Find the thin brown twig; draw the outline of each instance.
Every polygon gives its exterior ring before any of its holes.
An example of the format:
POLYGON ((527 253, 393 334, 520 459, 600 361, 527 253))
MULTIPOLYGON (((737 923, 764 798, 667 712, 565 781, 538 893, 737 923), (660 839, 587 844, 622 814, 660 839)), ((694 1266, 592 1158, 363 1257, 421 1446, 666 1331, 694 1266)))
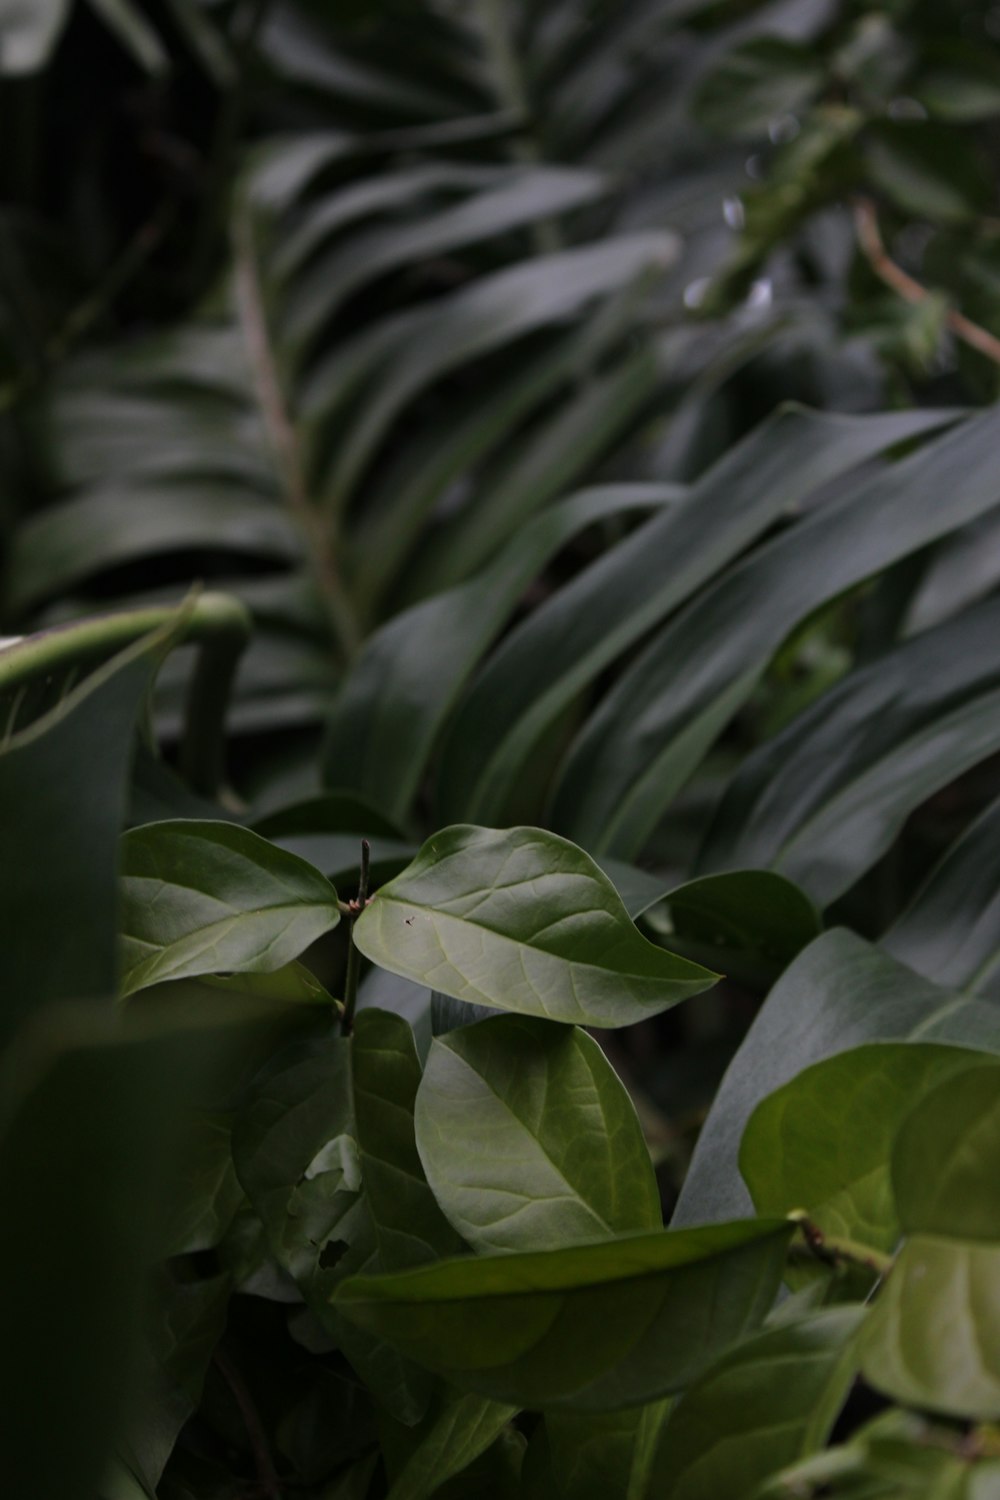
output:
POLYGON ((235 282, 238 308, 259 401, 274 454, 280 470, 287 504, 299 523, 307 541, 311 559, 337 642, 346 660, 351 660, 359 645, 358 629, 333 553, 332 540, 323 517, 309 499, 298 438, 286 406, 265 312, 250 211, 245 205, 234 216, 235 282))
MULTIPOLYGON (((880 230, 876 206, 868 197, 858 197, 854 203, 854 224, 859 245, 874 272, 882 282, 911 304, 918 304, 928 299, 933 293, 894 261, 885 249, 880 230)), ((1000 339, 966 317, 956 309, 950 308, 945 312, 945 324, 954 335, 995 363, 1000 364, 1000 339)))
POLYGON ((282 1500, 280 1483, 273 1463, 260 1416, 255 1403, 238 1369, 226 1353, 220 1349, 215 1350, 213 1360, 226 1383, 240 1412, 250 1445, 256 1471, 259 1490, 268 1500, 282 1500))

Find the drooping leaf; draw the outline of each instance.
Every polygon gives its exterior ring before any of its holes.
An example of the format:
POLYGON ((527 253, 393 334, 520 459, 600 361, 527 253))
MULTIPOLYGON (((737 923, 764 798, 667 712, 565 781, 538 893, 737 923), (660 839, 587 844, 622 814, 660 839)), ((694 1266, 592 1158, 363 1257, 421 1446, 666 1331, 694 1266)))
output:
POLYGON ((552 805, 554 826, 593 849, 633 857, 695 765, 756 684, 774 652, 796 624, 831 599, 880 570, 997 506, 1000 496, 991 460, 1000 419, 988 412, 966 422, 883 471, 856 481, 838 496, 724 574, 646 647, 604 698, 564 764, 552 805), (949 490, 949 506, 940 507, 942 486, 949 490))
POLYGON ((955 995, 923 979, 872 944, 838 928, 816 939, 792 964, 770 994, 723 1079, 698 1142, 673 1222, 681 1224, 728 1217, 747 1210, 749 1200, 737 1169, 739 1146, 746 1123, 758 1103, 809 1065, 867 1042, 913 1040, 942 1043, 1000 1053, 1000 1016, 993 1005, 955 995))
POLYGON ((716 976, 649 943, 632 925, 612 884, 587 855, 567 841, 537 829, 488 830, 460 826, 433 836, 405 872, 380 890, 355 925, 354 939, 366 957, 395 973, 458 998, 544 1018, 597 1026, 621 1026, 655 1013, 711 986, 716 976))
POLYGON ((1000 654, 996 650, 1000 609, 990 600, 906 642, 840 682, 786 728, 748 757, 721 801, 698 863, 703 870, 760 864, 784 872, 824 906, 844 892, 894 841, 910 812, 933 793, 1000 746, 995 727, 1000 696, 1000 654))
POLYGON ((886 1252, 895 1248, 901 1228, 891 1172, 896 1135, 919 1099, 956 1073, 960 1090, 982 1063, 982 1054, 959 1047, 914 1043, 874 1043, 851 1049, 808 1067, 758 1105, 750 1118, 740 1148, 740 1169, 759 1213, 776 1214, 802 1207, 824 1232, 852 1239, 886 1252))
POLYGON ((341 1285, 334 1303, 343 1316, 390 1340, 407 1354, 468 1390, 529 1407, 607 1410, 651 1400, 688 1383, 710 1360, 756 1326, 771 1304, 781 1273, 791 1226, 785 1222, 760 1220, 658 1235, 642 1235, 561 1250, 450 1261, 393 1276, 352 1278, 341 1285))
POLYGON ((939 984, 997 998, 1000 993, 1000 801, 992 803, 943 856, 904 912, 900 915, 881 939, 882 947, 903 962, 939 984))
POLYGON ((438 797, 444 818, 500 819, 512 790, 546 728, 600 672, 686 600, 782 516, 792 515, 811 492, 891 444, 924 429, 897 418, 844 418, 791 407, 762 424, 708 471, 684 500, 651 519, 531 614, 501 645, 457 709, 443 747, 438 797), (669 555, 671 566, 665 570, 660 561, 669 555))
POLYGON ((684 1394, 664 1427, 653 1464, 650 1494, 669 1500, 714 1500, 723 1495, 738 1500, 757 1494, 757 1485, 776 1470, 824 1447, 854 1378, 857 1364, 856 1336, 866 1314, 861 1307, 847 1306, 824 1310, 755 1335, 719 1361, 684 1394))
POLYGON ((433 1041, 416 1102, 417 1146, 434 1195, 454 1227, 477 1252, 547 1249, 660 1226, 661 1216, 652 1165, 631 1100, 596 1042, 581 1031, 528 1017, 500 1016, 452 1031, 433 1041))
MULTIPOLYGON (((66 693, 61 702, 23 730, 0 742, 0 905, 4 914, 4 939, 0 946, 0 987, 4 996, 4 1027, 10 1030, 36 1006, 55 999, 111 997, 115 992, 117 976, 115 920, 119 833, 124 820, 135 720, 158 663, 179 628, 180 615, 174 623, 124 649, 66 693), (61 940, 51 940, 57 927, 61 940)), ((45 640, 36 636, 22 648, 10 648, 10 657, 45 640)))
POLYGON ((297 857, 277 848, 249 830, 228 823, 175 820, 131 830, 122 840, 122 993, 126 995, 163 980, 229 971, 272 972, 287 964, 340 920, 337 893, 320 873, 297 857))

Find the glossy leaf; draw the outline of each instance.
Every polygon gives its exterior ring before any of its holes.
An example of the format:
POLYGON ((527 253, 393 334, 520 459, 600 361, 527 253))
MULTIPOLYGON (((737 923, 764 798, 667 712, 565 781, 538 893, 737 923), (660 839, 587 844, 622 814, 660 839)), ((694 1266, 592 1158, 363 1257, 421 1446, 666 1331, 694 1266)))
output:
POLYGON ((452 1032, 433 1041, 416 1102, 417 1146, 434 1195, 454 1227, 478 1253, 555 1248, 660 1226, 661 1216, 652 1165, 631 1100, 596 1042, 582 1031, 526 1017, 498 1016, 452 1032))
POLYGON ((740 1500, 756 1494, 758 1484, 779 1468, 824 1447, 857 1371, 856 1336, 865 1316, 864 1308, 849 1306, 824 1310, 757 1334, 717 1363, 683 1395, 662 1433, 653 1465, 650 1493, 668 1500, 740 1500))
POLYGON ((596 1026, 621 1026, 653 1014, 711 986, 716 976, 649 943, 632 925, 613 886, 588 856, 566 841, 536 829, 491 830, 460 826, 435 835, 405 872, 380 890, 354 927, 355 940, 364 955, 391 971, 460 999, 557 1020, 596 1026))
POLYGON ((1000 1162, 1000 1065, 982 1065, 943 1082, 911 1110, 898 1135, 892 1157, 892 1181, 902 1228, 907 1232, 925 1232, 965 1239, 1000 1243, 1000 1205, 996 1191, 1000 1162))
POLYGON ((791 1226, 781 1221, 756 1221, 622 1239, 561 1250, 450 1261, 394 1276, 350 1278, 339 1289, 334 1304, 344 1316, 391 1341, 406 1353, 465 1388, 524 1406, 603 1410, 645 1402, 684 1385, 717 1354, 755 1327, 770 1305, 780 1279, 791 1226))
POLYGON ((804 950, 774 987, 724 1077, 699 1139, 674 1221, 681 1224, 728 1217, 747 1210, 749 1200, 737 1168, 739 1146, 746 1123, 758 1103, 810 1064, 870 1041, 913 1040, 944 1043, 1000 1054, 1000 1017, 993 1005, 954 995, 923 979, 873 945, 841 929, 823 935, 804 950))
POLYGON ((176 820, 132 830, 122 840, 122 993, 126 994, 163 980, 229 971, 273 972, 292 960, 340 919, 336 891, 317 870, 248 830, 228 823, 176 820))
MULTIPOLYGON (((902 1228, 890 1170, 897 1133, 916 1106, 920 1119, 937 1085, 957 1074, 954 1087, 959 1091, 981 1071, 982 1054, 964 1048, 939 1046, 914 1041, 909 1044, 875 1043, 845 1051, 803 1070, 757 1106, 749 1121, 740 1148, 740 1168, 758 1212, 771 1215, 803 1207, 822 1230, 890 1252, 895 1246, 902 1228)), ((919 1173, 938 1180, 926 1158, 920 1161, 919 1173)))
POLYGON ((879 1390, 902 1403, 974 1420, 995 1421, 1000 1413, 1000 1244, 919 1234, 906 1241, 867 1322, 861 1341, 861 1364, 866 1379, 879 1390))

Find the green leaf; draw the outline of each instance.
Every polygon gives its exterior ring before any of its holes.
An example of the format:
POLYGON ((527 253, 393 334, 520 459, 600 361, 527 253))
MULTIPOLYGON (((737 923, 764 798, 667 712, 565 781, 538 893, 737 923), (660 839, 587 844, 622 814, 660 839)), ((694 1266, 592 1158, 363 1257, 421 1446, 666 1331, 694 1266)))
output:
POLYGON ((725 968, 738 966, 743 973, 754 967, 771 979, 822 931, 822 922, 812 902, 792 881, 766 870, 744 870, 700 877, 666 893, 673 935, 682 940, 691 955, 725 968))
POLYGON ((941 985, 1000 998, 1000 799, 992 803, 942 857, 904 912, 896 920, 881 940, 885 949, 906 964, 941 985))
POLYGON ((141 67, 151 74, 161 74, 169 69, 169 59, 157 34, 131 0, 87 0, 91 7, 126 48, 141 67))
POLYGON ((264 1226, 269 1247, 279 1265, 293 1278, 314 1308, 321 1308, 341 1273, 336 1270, 338 1255, 369 1227, 357 1211, 362 1184, 360 1159, 353 1131, 349 1039, 336 1039, 300 1043, 279 1057, 255 1081, 233 1127, 233 1160, 239 1180, 264 1226))
POLYGON ((796 112, 818 92, 823 82, 823 65, 816 51, 778 37, 760 37, 731 50, 699 87, 694 104, 695 118, 708 130, 727 137, 752 138, 766 134, 768 124, 779 116, 796 112))
POLYGON ((674 1222, 698 1222, 746 1212, 750 1202, 737 1170, 739 1146, 747 1121, 758 1103, 809 1065, 869 1041, 913 1040, 946 1043, 1000 1054, 1000 1014, 992 1004, 957 996, 921 978, 868 942, 841 929, 823 934, 801 953, 771 992, 724 1077, 699 1139, 674 1222))
POLYGON ((219 1113, 204 1113, 190 1122, 175 1195, 169 1205, 169 1220, 162 1249, 166 1257, 213 1249, 223 1238, 245 1197, 233 1165, 231 1146, 232 1118, 219 1113))
POLYGON ((958 124, 994 118, 1000 113, 1000 69, 993 49, 981 48, 969 42, 951 42, 939 37, 935 42, 926 68, 918 78, 914 93, 934 118, 958 124))
POLYGON ((317 870, 246 829, 228 823, 175 820, 131 830, 122 839, 122 991, 124 995, 164 980, 230 971, 271 973, 289 962, 340 920, 336 891, 317 870))
POLYGON ((627 1238, 561 1250, 450 1261, 398 1275, 350 1278, 338 1290, 334 1305, 345 1316, 466 1389, 527 1407, 605 1410, 642 1403, 686 1385, 707 1363, 758 1324, 770 1306, 782 1272, 791 1226, 783 1221, 755 1221, 627 1238))
POLYGON ((354 939, 364 955, 384 968, 453 997, 544 1018, 595 1026, 622 1026, 654 1014, 713 985, 716 975, 650 944, 632 924, 613 885, 587 855, 567 841, 537 829, 492 830, 461 826, 434 835, 405 872, 380 890, 355 925, 354 939))
POLYGON ((761 864, 784 872, 824 906, 839 897, 890 847, 911 811, 964 771, 1000 748, 997 708, 1000 703, 1000 606, 989 600, 907 642, 847 676, 776 736, 748 756, 720 803, 698 862, 703 870, 761 864))
POLYGON ((892 1181, 902 1228, 908 1233, 918 1231, 970 1240, 1000 1241, 1000 1198, 996 1190, 1000 1174, 1000 1065, 983 1065, 943 1082, 913 1108, 898 1134, 892 1158, 892 1181))
POLYGON ((929 1409, 967 1420, 995 1421, 1000 1415, 1000 1245, 920 1234, 906 1241, 877 1300, 861 1336, 861 1363, 864 1376, 876 1389, 905 1404, 929 1409))
POLYGON ((0 1388, 4 1417, 4 1482, 18 1495, 65 1497, 96 1494, 114 1441, 124 1433, 141 1368, 140 1332, 143 1326, 150 1267, 162 1249, 162 1204, 175 1192, 175 1173, 189 1110, 211 1096, 246 1032, 207 1010, 119 1012, 83 1001, 40 1011, 3 1056, 0 1132, 0 1196, 23 1216, 23 1231, 5 1236, 0 1262, 4 1285, 17 1291, 4 1299, 0 1388), (72 1274, 67 1273, 67 1234, 71 1235, 72 1274))
POLYGON ((464 1245, 447 1220, 428 1181, 418 1152, 414 1129, 414 1110, 422 1073, 411 1027, 403 1017, 370 1007, 357 1014, 353 1044, 353 1081, 355 1124, 365 1195, 374 1223, 381 1267, 385 1270, 401 1269, 462 1252, 464 1245))
POLYGON ((21 75, 37 72, 48 62, 69 17, 72 0, 0 0, 0 75, 21 75))
MULTIPOLYGON (((532 613, 502 642, 456 710, 444 742, 439 777, 439 802, 445 818, 499 819, 544 733, 575 700, 583 688, 782 517, 792 514, 813 490, 892 444, 923 429, 909 419, 831 416, 787 406, 753 432, 708 471, 683 500, 650 519, 532 613), (659 565, 664 555, 672 558, 669 570, 659 565)), ((731 648, 743 623, 741 618, 726 639, 731 648)), ((673 669, 686 658, 670 657, 673 669)))
POLYGON ((866 1313, 860 1306, 827 1309, 755 1335, 719 1361, 685 1393, 663 1430, 653 1466, 649 1493, 667 1500, 750 1500, 759 1483, 779 1468, 824 1447, 854 1378, 857 1364, 856 1336, 866 1313))
POLYGON ((740 1168, 759 1214, 777 1214, 804 1207, 823 1231, 861 1242, 888 1253, 898 1242, 901 1227, 890 1172, 897 1133, 917 1101, 956 1072, 959 1090, 982 1060, 982 1054, 965 1049, 914 1042, 909 1044, 875 1043, 845 1051, 805 1069, 758 1105, 748 1123, 740 1149, 740 1168))
POLYGON ((550 1493, 560 1500, 604 1500, 613 1495, 618 1500, 644 1500, 656 1493, 652 1488, 655 1457, 661 1433, 672 1404, 670 1398, 619 1412, 595 1413, 550 1412, 544 1417, 552 1474, 550 1493))
POLYGON ((479 575, 396 616, 370 638, 334 702, 324 753, 324 773, 329 783, 355 787, 397 818, 406 818, 440 731, 466 680, 526 588, 555 553, 580 530, 599 521, 673 499, 677 493, 672 487, 616 486, 583 492, 553 507, 527 525, 479 575))
POLYGON ((987 210, 994 194, 990 178, 971 140, 940 123, 881 120, 869 127, 866 143, 867 163, 872 182, 904 213, 946 224, 967 222, 987 210))
POLYGON ((417 1146, 434 1195, 454 1227, 478 1253, 554 1248, 657 1227, 662 1221, 653 1169, 632 1102, 597 1043, 584 1032, 528 1017, 497 1016, 439 1037, 432 1044, 416 1103, 417 1146))
POLYGON ((796 624, 855 584, 997 506, 1000 497, 991 458, 1000 430, 1000 415, 991 411, 966 422, 888 468, 861 478, 723 575, 645 648, 605 697, 565 762, 553 802, 553 824, 593 849, 632 858, 717 734, 751 693, 771 657, 796 624), (949 506, 939 505, 943 488, 949 492, 949 506))
POLYGON ((383 1449, 388 1448, 391 1480, 387 1500, 425 1500, 449 1479, 460 1473, 487 1450, 517 1413, 516 1407, 491 1401, 480 1396, 444 1389, 418 1427, 395 1432, 392 1444, 383 1439, 383 1449))
MULTIPOLYGON (((12 1029, 38 1005, 54 999, 111 997, 115 992, 117 975, 115 916, 119 834, 124 818, 135 721, 159 660, 182 625, 180 614, 162 630, 145 637, 112 658, 64 696, 61 702, 25 729, 0 743, 0 907, 4 914, 4 940, 0 947, 0 988, 4 996, 4 1028, 12 1029)), ((46 639, 38 636, 9 650, 9 659, 46 639)))

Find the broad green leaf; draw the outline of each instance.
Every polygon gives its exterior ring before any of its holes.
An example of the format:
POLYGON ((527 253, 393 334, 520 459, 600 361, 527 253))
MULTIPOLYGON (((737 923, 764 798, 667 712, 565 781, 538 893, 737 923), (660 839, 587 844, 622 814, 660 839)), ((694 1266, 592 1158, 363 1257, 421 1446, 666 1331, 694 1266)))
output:
POLYGON ((1000 1015, 994 1005, 955 995, 923 979, 867 941, 840 929, 822 935, 803 951, 774 987, 724 1077, 699 1139, 674 1222, 689 1223, 728 1217, 748 1211, 749 1199, 738 1172, 739 1145, 747 1122, 757 1104, 811 1064, 870 1041, 933 1041, 1000 1054, 1000 1015))
POLYGON ((673 623, 655 637, 604 698, 566 760, 553 801, 553 824, 593 849, 633 857, 719 731, 749 695, 775 651, 797 623, 857 583, 1000 504, 1000 488, 991 458, 1000 430, 1000 415, 990 411, 972 418, 883 471, 862 478, 722 576, 673 623), (949 506, 939 505, 943 489, 949 493, 949 506))
POLYGON ((590 682, 780 518, 791 514, 815 488, 919 429, 898 419, 823 415, 791 407, 770 418, 713 466, 682 501, 653 517, 538 608, 502 642, 456 710, 444 742, 438 781, 438 800, 445 818, 499 819, 541 736, 590 682), (660 562, 667 555, 672 561, 668 570, 660 562))
POLYGON ((231 1147, 232 1118, 224 1114, 206 1112, 190 1120, 175 1193, 168 1206, 169 1218, 162 1249, 166 1257, 212 1249, 222 1240, 245 1197, 233 1164, 231 1147))
POLYGON ((695 117, 706 128, 720 135, 741 138, 763 136, 770 122, 783 115, 796 112, 818 92, 825 80, 821 58, 815 50, 775 37, 761 37, 735 48, 704 81, 697 92, 694 105, 695 117))
POLYGON ((246 1034, 204 1009, 117 1013, 104 1005, 76 1002, 39 1012, 3 1056, 0 1134, 0 1192, 5 1203, 18 1205, 24 1229, 5 1237, 0 1263, 4 1284, 17 1292, 3 1299, 0 1392, 4 1413, 4 1482, 19 1496, 69 1497, 95 1494, 115 1440, 124 1434, 141 1369, 139 1338, 145 1314, 149 1269, 162 1249, 163 1203, 176 1191, 174 1178, 188 1111, 218 1088, 218 1073, 246 1034), (67 1233, 72 1237, 72 1274, 67 1273, 67 1233))
POLYGON ((316 869, 246 829, 228 823, 175 820, 131 830, 122 840, 122 993, 126 995, 162 980, 232 971, 271 973, 289 962, 340 920, 336 891, 316 869))
POLYGON ((759 1323, 769 1308, 781 1276, 791 1225, 763 1219, 672 1233, 633 1236, 564 1250, 452 1260, 398 1275, 352 1278, 341 1285, 334 1303, 343 1316, 376 1333, 463 1388, 528 1407, 605 1411, 648 1401, 686 1385, 706 1364, 759 1323))
POLYGON ((917 1233, 904 1244, 861 1335, 861 1366, 866 1379, 878 1390, 903 1403, 974 1421, 996 1421, 1000 1413, 1000 1244, 917 1233))
POLYGON ((36 73, 47 63, 70 14, 72 0, 3 0, 0 4, 0 75, 17 75, 36 73))
POLYGON ((364 955, 382 967, 456 998, 550 1019, 595 1026, 621 1026, 649 1016, 713 985, 716 975, 650 944, 632 924, 613 885, 588 856, 567 841, 537 829, 492 830, 461 826, 434 835, 405 872, 380 890, 355 925, 353 938, 364 955))
POLYGON ((414 1110, 422 1074, 412 1031, 404 1017, 368 1007, 357 1014, 352 1051, 355 1128, 366 1200, 374 1223, 381 1268, 393 1271, 462 1252, 464 1245, 446 1218, 425 1175, 414 1134, 414 1110))
POLYGON ((1000 1064, 984 1065, 946 1080, 915 1105, 899 1132, 892 1158, 892 1182, 902 1227, 907 1233, 925 1232, 969 1240, 1000 1242, 1000 1195, 996 1192, 1000 1171, 1000 1064))
POLYGON ((942 857, 909 905, 881 939, 882 946, 897 958, 941 985, 1000 998, 1000 799, 991 804, 942 857))
POLYGON ((792 881, 769 871, 748 869, 700 877, 669 891, 664 898, 668 907, 673 937, 680 939, 687 954, 731 972, 735 969, 749 978, 753 972, 772 978, 822 931, 821 918, 810 900, 792 881))
POLYGON ((842 680, 779 734, 747 758, 719 805, 698 864, 705 870, 751 865, 767 866, 785 873, 824 906, 836 898, 877 861, 896 838, 910 812, 967 769, 1000 748, 997 709, 1000 699, 1000 606, 990 600, 904 644, 842 680))
POLYGON ((857 1371, 856 1337, 865 1315, 864 1309, 852 1306, 827 1309, 756 1335, 725 1356, 684 1393, 663 1430, 652 1467, 650 1494, 668 1500, 742 1500, 756 1494, 758 1484, 779 1468, 824 1447, 857 1371))
POLYGON ((455 1229, 479 1253, 554 1248, 660 1226, 662 1219, 653 1168, 632 1102, 597 1043, 583 1031, 528 1017, 497 1016, 434 1039, 416 1101, 417 1147, 435 1197, 455 1229))
POLYGON ((387 1445, 391 1480, 387 1500, 425 1500, 449 1479, 460 1473, 487 1450, 517 1413, 516 1407, 491 1401, 480 1396, 444 1389, 417 1428, 396 1432, 394 1444, 387 1445))
MULTIPOLYGON (((875 1043, 849 1050, 808 1067, 758 1105, 749 1121, 740 1148, 740 1168, 759 1214, 776 1214, 803 1207, 822 1230, 889 1252, 896 1246, 901 1228, 891 1171, 896 1135, 918 1101, 955 1073, 958 1090, 980 1070, 983 1054, 962 1048, 914 1042, 909 1044, 875 1043)), ((919 1173, 930 1172, 928 1163, 920 1162, 919 1173)), ((921 1119, 927 1099, 917 1109, 921 1119)))
POLYGON ((558 1500, 605 1500, 613 1494, 617 1500, 653 1500, 655 1451, 671 1406, 670 1398, 618 1412, 592 1413, 550 1412, 544 1417, 551 1469, 551 1494, 558 1500))
MULTIPOLYGON (((135 721, 157 665, 181 623, 177 621, 123 650, 66 693, 61 702, 21 732, 0 741, 0 908, 3 912, 4 941, 0 945, 0 989, 4 996, 4 1027, 11 1030, 38 1005, 53 999, 112 997, 117 977, 115 918, 119 834, 124 818, 135 721)), ((35 637, 9 652, 32 649, 43 637, 35 637)))
POLYGON ((552 507, 510 542, 486 569, 469 581, 402 612, 372 636, 343 685, 333 706, 324 753, 325 777, 331 784, 355 787, 396 818, 406 818, 439 733, 467 678, 526 588, 555 553, 580 530, 599 521, 673 500, 678 492, 669 486, 614 486, 584 492, 552 507))

